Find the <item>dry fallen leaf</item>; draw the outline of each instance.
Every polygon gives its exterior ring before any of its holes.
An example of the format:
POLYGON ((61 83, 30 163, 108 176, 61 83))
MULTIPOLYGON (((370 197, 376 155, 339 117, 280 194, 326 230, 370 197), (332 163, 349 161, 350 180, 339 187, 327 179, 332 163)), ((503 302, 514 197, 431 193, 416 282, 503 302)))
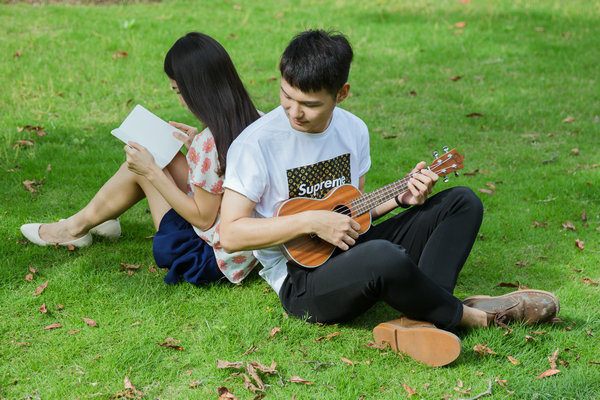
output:
POLYGON ((161 343, 156 343, 160 346, 165 347, 172 348, 180 351, 185 349, 179 345, 180 341, 181 340, 176 340, 170 337, 165 339, 165 342, 161 343))
POLYGON ((581 278, 581 280, 585 283, 590 284, 595 286, 599 285, 599 283, 589 278, 581 278))
POLYGON ((413 394, 417 394, 416 390, 415 390, 411 388, 407 385, 403 383, 403 387, 408 394, 408 398, 410 398, 413 394))
POLYGON ((62 327, 62 325, 58 323, 54 323, 54 324, 49 325, 45 327, 44 326, 44 330, 49 330, 62 327))
POLYGON ((560 370, 556 369, 550 369, 545 371, 536 378, 536 379, 540 379, 554 375, 560 373, 560 370))
POLYGON ((86 324, 92 327, 96 327, 98 326, 96 322, 92 319, 86 318, 84 317, 82 318, 86 324))
POLYGON ((303 379, 298 376, 294 375, 293 374, 290 378, 290 382, 296 383, 300 383, 308 385, 313 385, 314 383, 303 379))
POLYGON ((314 340, 314 342, 319 342, 324 340, 327 341, 331 340, 332 338, 341 334, 341 332, 335 332, 326 336, 320 337, 314 340))
POLYGON ((511 356, 507 356, 507 357, 511 363, 515 365, 519 365, 521 363, 518 360, 511 356))
POLYGON ((567 116, 564 120, 561 121, 564 123, 570 123, 576 120, 575 119, 575 118, 571 116, 567 116))
POLYGON ((244 362, 230 362, 225 360, 221 360, 217 359, 217 369, 234 368, 239 369, 244 368, 244 362))
POLYGON ((553 355, 548 357, 548 358, 550 365, 550 369, 556 369, 557 366, 556 363, 558 356, 559 348, 558 348, 551 354, 553 355))
POLYGON ((157 272, 156 268, 152 265, 150 266, 149 267, 149 271, 153 273, 157 273, 157 272))
POLYGON ((455 76, 451 76, 449 79, 455 82, 461 79, 462 77, 463 76, 456 75, 455 76))
POLYGON ((486 345, 487 343, 483 344, 476 344, 473 349, 474 351, 483 356, 484 355, 487 353, 488 354, 498 354, 492 350, 488 347, 486 345))
POLYGON ((23 181, 23 184, 27 190, 31 193, 39 193, 39 191, 35 188, 43 183, 43 178, 39 183, 34 180, 27 180, 23 181))
POLYGON ((254 345, 254 344, 250 344, 252 345, 240 356, 245 356, 254 352, 260 349, 260 347, 254 345))
POLYGON ((67 333, 70 335, 72 335, 77 333, 81 330, 69 330, 67 333))
POLYGON ((571 222, 567 220, 565 223, 562 223, 563 228, 566 229, 575 231, 577 229, 571 222))
POLYGON ((223 386, 217 388, 217 393, 219 396, 218 400, 238 400, 238 398, 227 388, 223 386))
POLYGON ((47 286, 49 281, 46 281, 46 282, 39 286, 38 286, 34 292, 34 296, 37 295, 41 294, 46 288, 47 286))
POLYGON ((350 366, 353 366, 355 364, 359 362, 354 362, 346 358, 342 357, 339 358, 346 364, 350 366))
POLYGON ((484 117, 484 115, 480 113, 475 112, 473 113, 467 114, 466 117, 471 118, 479 118, 484 117))
POLYGON ((117 49, 116 53, 113 54, 112 58, 123 58, 128 57, 128 53, 126 51, 122 51, 119 49, 117 49))
POLYGON ((33 279, 33 274, 29 273, 31 274, 27 274, 25 278, 26 281, 32 281, 33 279))
POLYGON ((580 240, 581 239, 576 239, 575 242, 575 246, 581 250, 584 250, 584 241, 580 240))
POLYGON ((46 305, 44 302, 41 307, 39 309, 40 312, 45 314, 46 313, 47 313, 46 305))
POLYGON ((456 24, 455 22, 455 27, 459 28, 463 28, 468 25, 467 24, 466 22, 457 22, 456 24))
POLYGON ((479 188, 481 189, 478 189, 479 192, 488 194, 493 195, 494 193, 494 191, 487 189, 479 188))
POLYGON ((277 327, 274 327, 271 331, 269 336, 269 340, 270 339, 274 337, 276 333, 281 331, 281 328, 277 327))
POLYGON ((369 340, 369 342, 365 344, 365 343, 362 344, 363 346, 368 347, 374 348, 382 350, 386 347, 375 342, 371 340, 369 340))

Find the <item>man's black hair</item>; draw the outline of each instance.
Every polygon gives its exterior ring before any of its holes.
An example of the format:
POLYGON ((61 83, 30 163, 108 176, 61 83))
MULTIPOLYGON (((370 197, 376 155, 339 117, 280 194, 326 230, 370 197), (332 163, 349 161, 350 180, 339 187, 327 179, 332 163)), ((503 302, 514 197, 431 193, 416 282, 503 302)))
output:
POLYGON ((280 61, 280 71, 282 76, 290 85, 299 89, 304 92, 317 91, 324 89, 335 97, 343 85, 347 82, 353 55, 352 47, 345 36, 339 32, 319 30, 308 30, 295 36, 285 50, 280 61))

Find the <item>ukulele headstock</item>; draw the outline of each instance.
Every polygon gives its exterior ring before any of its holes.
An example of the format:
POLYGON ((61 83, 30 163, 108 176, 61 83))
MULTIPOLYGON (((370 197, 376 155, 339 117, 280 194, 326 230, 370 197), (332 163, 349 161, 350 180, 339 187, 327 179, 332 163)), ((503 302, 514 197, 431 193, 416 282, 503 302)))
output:
POLYGON ((458 176, 458 170, 463 168, 463 156, 454 149, 448 151, 448 147, 444 145, 443 149, 445 153, 441 157, 437 151, 433 151, 433 156, 437 158, 429 165, 428 169, 434 172, 439 176, 444 178, 444 182, 448 181, 447 175, 453 172, 458 176))

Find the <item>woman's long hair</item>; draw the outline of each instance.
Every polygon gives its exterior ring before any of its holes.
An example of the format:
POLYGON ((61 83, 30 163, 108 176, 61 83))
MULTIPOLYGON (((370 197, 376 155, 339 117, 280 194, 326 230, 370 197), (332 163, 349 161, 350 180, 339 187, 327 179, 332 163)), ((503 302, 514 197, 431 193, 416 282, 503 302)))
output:
POLYGON ((219 175, 224 174, 226 163, 226 156, 230 145, 237 136, 250 124, 260 117, 242 83, 232 62, 227 52, 216 40, 202 33, 191 32, 177 40, 167 53, 164 62, 164 70, 168 77, 176 82, 180 92, 187 106, 194 115, 210 129, 214 138, 220 166, 219 175))

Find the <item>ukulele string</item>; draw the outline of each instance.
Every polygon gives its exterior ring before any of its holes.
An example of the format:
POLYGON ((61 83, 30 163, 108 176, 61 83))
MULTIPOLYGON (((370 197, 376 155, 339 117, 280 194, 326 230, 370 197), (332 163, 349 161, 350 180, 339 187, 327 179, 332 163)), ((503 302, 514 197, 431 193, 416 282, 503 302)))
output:
MULTIPOLYGON (((414 173, 412 173, 399 180, 368 193, 366 198, 362 198, 360 197, 352 200, 346 204, 342 204, 339 206, 346 209, 339 214, 350 216, 354 213, 356 215, 361 215, 367 211, 372 209, 374 204, 380 203, 382 199, 388 199, 394 196, 389 196, 395 193, 396 195, 406 191, 408 180, 413 177, 414 173)), ((435 173, 444 169, 443 167, 445 163, 430 166, 430 170, 435 173)))

